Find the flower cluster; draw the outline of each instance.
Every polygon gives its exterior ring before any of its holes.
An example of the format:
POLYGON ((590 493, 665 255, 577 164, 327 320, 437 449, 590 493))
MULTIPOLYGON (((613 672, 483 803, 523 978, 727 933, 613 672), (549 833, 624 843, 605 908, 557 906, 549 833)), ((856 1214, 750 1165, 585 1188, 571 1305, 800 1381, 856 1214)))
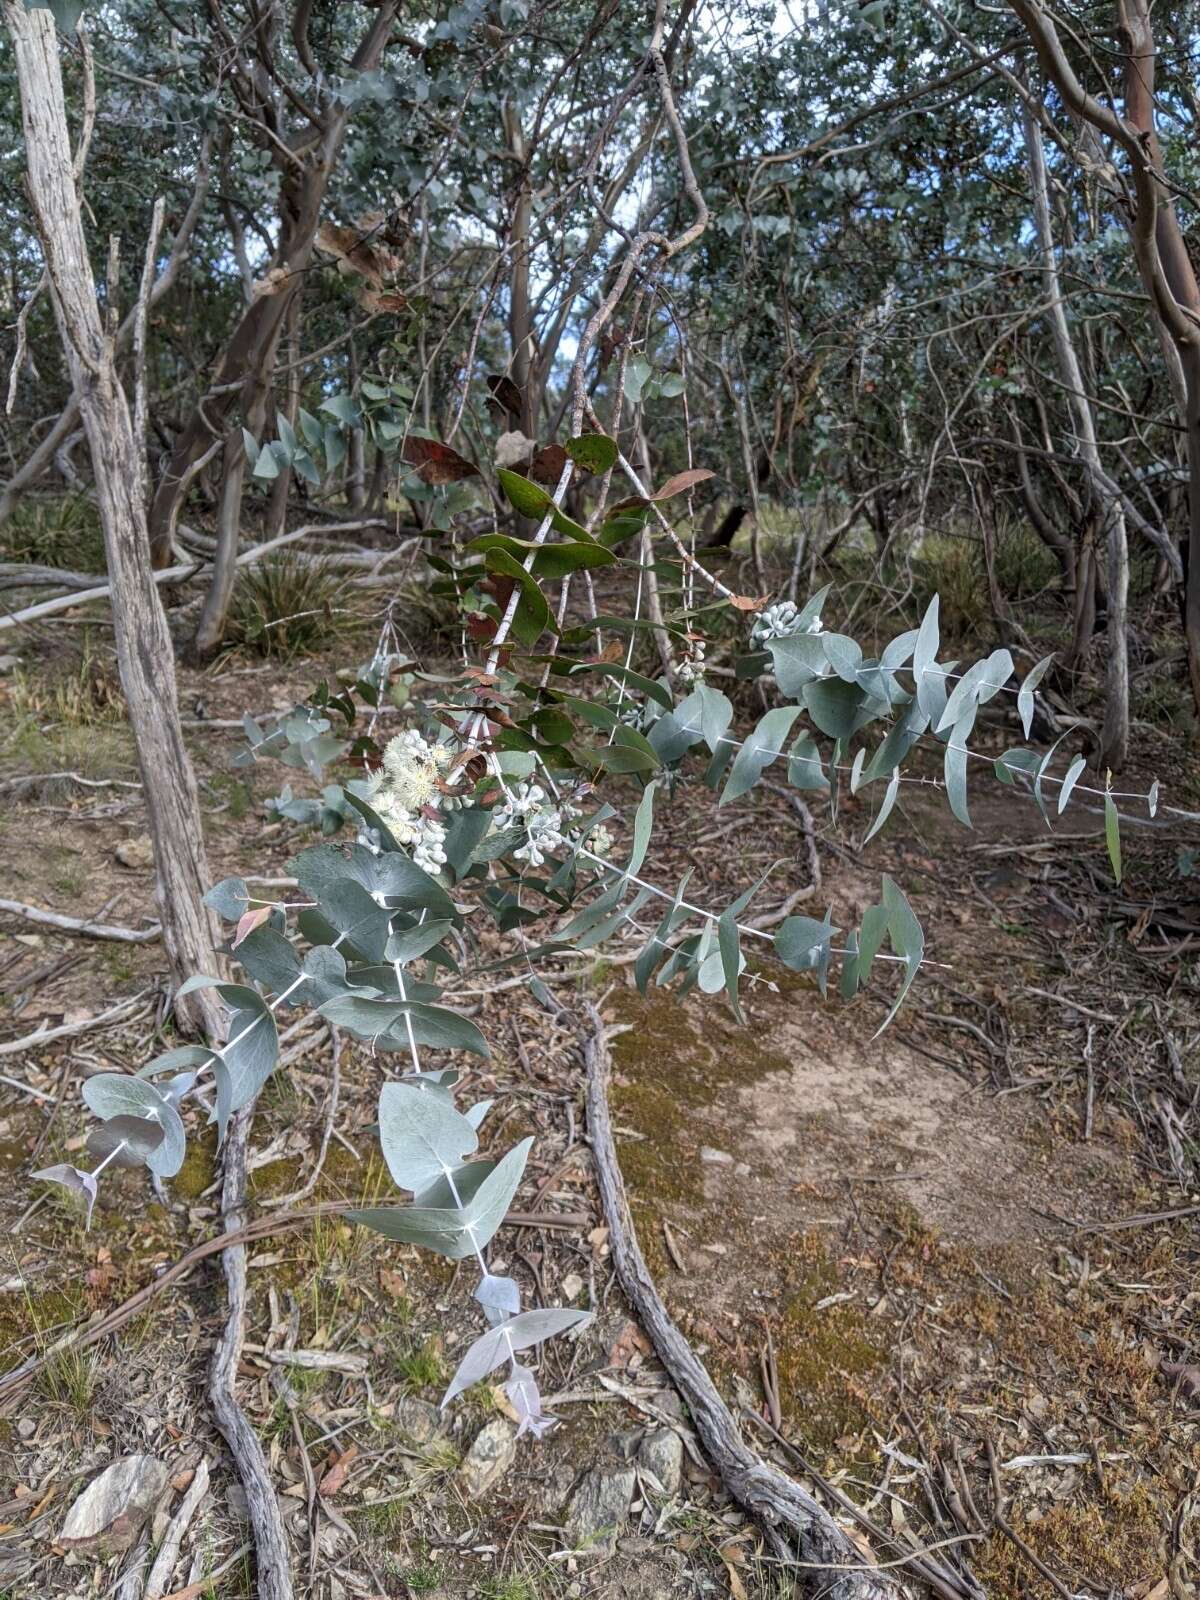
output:
POLYGON ((689 641, 687 654, 680 659, 676 668, 676 674, 680 682, 684 684, 696 685, 704 682, 706 645, 703 640, 693 639, 689 641))
POLYGON ((415 864, 435 876, 447 860, 445 848, 446 830, 438 814, 445 798, 440 787, 441 774, 449 763, 451 752, 446 745, 430 744, 417 730, 410 729, 392 739, 385 748, 382 767, 373 774, 368 787, 369 803, 400 845, 411 849, 415 864))
POLYGON ((514 850, 514 857, 527 860, 533 868, 542 865, 548 852, 561 848, 566 842, 564 830, 564 806, 550 803, 545 790, 531 779, 520 781, 505 793, 504 802, 493 811, 493 825, 500 830, 519 826, 525 833, 525 842, 514 850))
POLYGON ((817 614, 805 626, 801 626, 801 611, 792 601, 783 601, 764 610, 756 619, 750 638, 751 646, 761 646, 774 639, 792 636, 802 631, 809 634, 820 634, 823 630, 822 618, 817 614))

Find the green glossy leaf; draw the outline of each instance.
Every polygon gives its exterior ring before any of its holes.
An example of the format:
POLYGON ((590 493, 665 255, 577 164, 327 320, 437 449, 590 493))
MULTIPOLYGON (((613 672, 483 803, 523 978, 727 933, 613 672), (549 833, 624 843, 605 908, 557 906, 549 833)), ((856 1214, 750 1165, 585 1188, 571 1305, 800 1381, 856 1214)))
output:
POLYGON ((591 542, 587 533, 580 525, 561 511, 547 491, 530 479, 506 469, 500 469, 497 476, 501 487, 513 508, 522 516, 540 522, 549 514, 554 530, 569 539, 587 543, 591 542))
POLYGON ((601 474, 611 469, 616 463, 618 451, 615 441, 604 434, 584 434, 571 439, 565 447, 568 455, 582 470, 592 474, 601 474))

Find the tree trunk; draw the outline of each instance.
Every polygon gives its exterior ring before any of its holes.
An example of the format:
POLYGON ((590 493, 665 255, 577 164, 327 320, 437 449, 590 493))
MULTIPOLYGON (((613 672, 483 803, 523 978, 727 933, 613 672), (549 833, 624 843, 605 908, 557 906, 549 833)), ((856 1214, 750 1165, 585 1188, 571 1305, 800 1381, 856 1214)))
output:
MULTIPOLYGON (((1040 0, 1009 0, 1032 39, 1045 72, 1073 116, 1090 125, 1119 148, 1128 160, 1134 204, 1126 219, 1134 255, 1157 321, 1178 352, 1186 393, 1187 453, 1189 468, 1189 530, 1185 579, 1184 624, 1190 681, 1195 703, 1200 709, 1200 290, 1166 182, 1154 114, 1155 48, 1147 0, 1117 0, 1117 25, 1124 44, 1124 117, 1087 91, 1074 69, 1054 23, 1040 0)), ((1178 395, 1177 374, 1168 361, 1174 392, 1178 395)))
MULTIPOLYGON (((1107 616, 1107 646, 1105 711, 1101 742, 1101 761, 1118 771, 1127 759, 1129 734, 1129 686, 1127 629, 1128 545, 1124 509, 1120 499, 1105 487, 1092 408, 1066 316, 1056 262, 1040 126, 1027 106, 1024 112, 1024 136, 1028 156, 1035 227, 1038 237, 1043 287, 1059 370, 1075 429, 1078 454, 1087 476, 1089 499, 1099 513, 1105 531, 1110 595, 1107 616)), ((1082 642, 1077 631, 1076 646, 1082 642)))
MULTIPOLYGON (((255 295, 230 336, 207 393, 203 395, 179 435, 150 507, 150 531, 155 564, 161 566, 171 562, 171 530, 194 463, 220 435, 241 398, 244 412, 256 387, 269 388, 277 343, 294 296, 298 292, 311 257, 328 184, 344 139, 348 113, 346 105, 336 102, 322 117, 315 133, 310 123, 291 145, 294 161, 285 164, 281 181, 279 239, 271 268, 255 286, 255 295)), ((394 19, 397 0, 383 0, 350 65, 357 71, 371 71, 381 59, 394 19)))
POLYGON ((1057 528, 1037 493, 1029 468, 1028 454, 1022 446, 1020 432, 1014 418, 1013 425, 1013 436, 1016 446, 1021 498, 1031 525, 1038 536, 1054 554, 1061 571, 1064 595, 1072 594, 1075 586, 1075 553, 1072 541, 1057 528))
POLYGON ((535 438, 539 415, 541 395, 533 393, 534 341, 530 289, 530 244, 529 231, 532 205, 525 139, 518 108, 511 102, 506 102, 503 112, 506 146, 517 172, 510 236, 509 323, 512 358, 511 378, 522 396, 522 407, 518 425, 528 438, 535 438))
MULTIPOLYGON (((196 785, 179 723, 172 645, 150 565, 140 461, 127 399, 117 379, 113 341, 103 331, 75 186, 55 25, 49 10, 26 10, 20 0, 3 0, 20 86, 30 195, 49 273, 54 309, 90 448, 113 597, 112 610, 119 670, 141 771, 156 862, 156 903, 165 945, 175 977, 182 978, 210 967, 220 929, 201 899, 208 879, 196 785)), ((188 999, 182 1020, 193 1028, 208 1027, 215 1038, 220 1018, 216 1004, 202 991, 188 999)))

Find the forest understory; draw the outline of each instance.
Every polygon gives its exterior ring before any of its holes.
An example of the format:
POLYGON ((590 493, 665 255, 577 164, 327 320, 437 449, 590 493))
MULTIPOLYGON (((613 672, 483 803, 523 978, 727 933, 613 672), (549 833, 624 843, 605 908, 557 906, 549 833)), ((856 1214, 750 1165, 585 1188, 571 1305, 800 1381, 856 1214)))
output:
POLYGON ((0 1600, 1198 1600, 1200 1553, 1200 34, 1196 7, 1137 0, 653 0, 107 0, 0 0, 0 1220, 0 1600))
MULTIPOLYGON (((1193 1100, 1175 1042, 1196 1036, 1199 934, 1184 831, 1166 821, 1128 829, 1121 888, 1108 878, 1100 815, 1077 812, 1064 839, 996 795, 976 803, 973 834, 946 816, 934 791, 909 790, 867 864, 857 844, 871 811, 845 794, 837 828, 769 788, 718 814, 685 785, 654 840, 646 871, 668 882, 690 865, 712 899, 779 863, 791 898, 854 920, 881 866, 911 883, 931 962, 893 1028, 875 1038, 887 992, 844 1005, 769 959, 751 964, 743 1026, 708 996, 638 998, 622 943, 540 967, 541 999, 523 976, 462 982, 450 992, 493 1041, 491 1062, 454 1056, 474 1094, 499 1099, 498 1137, 538 1136, 516 1205, 539 1219, 505 1237, 497 1255, 542 1301, 595 1310, 582 1338, 550 1348, 542 1384, 562 1422, 541 1442, 515 1445, 502 1391, 481 1383, 450 1413, 435 1407, 471 1318, 453 1267, 403 1245, 380 1248, 335 1209, 374 1200, 389 1184, 370 1130, 386 1061, 311 1015, 284 1036, 287 1066, 263 1091, 250 1148, 250 1294, 239 1386, 267 1453, 303 1592, 323 1596, 432 1594, 526 1600, 592 1594, 781 1596, 804 1591, 710 1471, 672 1386, 615 1285, 588 1152, 582 1060, 589 1001, 610 1030, 617 1148, 640 1241, 667 1303, 761 1452, 826 1493, 847 1495, 870 1523, 838 1515, 876 1560, 942 1547, 960 1550, 996 1599, 1061 1593, 1162 1600, 1193 1585, 1200 1376, 1194 1357, 1197 1190, 1193 1100)), ((143 1552, 66 1551, 58 1541, 67 1508, 110 1460, 145 1454, 167 1470, 156 1531, 206 1470, 169 1594, 255 1594, 238 1478, 206 1409, 206 1372, 225 1311, 218 1257, 209 1255, 90 1344, 53 1353, 61 1334, 115 1313, 215 1231, 219 1175, 211 1130, 156 1195, 143 1173, 117 1174, 86 1233, 70 1202, 31 1188, 27 1172, 80 1150, 87 1121, 69 1086, 80 1074, 137 1066, 168 1022, 161 945, 63 934, 6 916, 0 952, 6 1038, 0 1099, 6 1251, 0 1307, 6 1368, 40 1355, 41 1365, 6 1406, 0 1594, 84 1596, 111 1590, 143 1552)), ((3 773, 8 894, 32 906, 137 932, 153 925, 152 868, 135 766, 103 626, 47 628, 3 679, 3 773)), ((215 873, 279 879, 308 830, 260 815, 270 784, 231 768, 241 710, 285 711, 343 664, 356 626, 340 618, 337 646, 280 660, 237 649, 179 682, 215 873)), ((1151 772, 1186 806, 1195 772, 1170 726, 1144 727, 1130 788, 1151 772)), ((500 949, 483 933, 477 962, 500 949)))

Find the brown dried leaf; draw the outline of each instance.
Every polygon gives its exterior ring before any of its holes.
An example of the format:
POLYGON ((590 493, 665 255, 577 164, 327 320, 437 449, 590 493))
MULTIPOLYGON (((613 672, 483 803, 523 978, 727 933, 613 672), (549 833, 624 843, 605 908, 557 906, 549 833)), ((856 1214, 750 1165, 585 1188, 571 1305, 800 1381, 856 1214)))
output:
POLYGON ((608 1352, 609 1366, 618 1369, 627 1367, 637 1358, 649 1355, 651 1348, 649 1342, 636 1325, 630 1321, 625 1324, 614 1341, 608 1352))
POLYGON ((569 459, 563 446, 553 443, 542 448, 534 455, 529 467, 529 476, 535 480, 544 484, 557 484, 569 459))
POLYGON ((523 409, 523 400, 521 392, 513 380, 506 374, 494 373, 487 375, 486 382, 493 398, 498 406, 519 418, 523 409))
POLYGON ((734 595, 728 597, 728 604, 741 612, 760 612, 767 603, 769 596, 753 597, 734 595))
POLYGON ((694 468, 675 475, 649 497, 654 501, 659 502, 664 501, 686 492, 697 485, 714 477, 715 473, 708 469, 694 468))
POLYGON ((359 1447, 352 1444, 344 1451, 337 1455, 332 1464, 322 1477, 318 1485, 318 1494, 323 1498, 330 1498, 339 1493, 344 1486, 350 1467, 359 1453, 359 1447))
POLYGON ((238 922, 232 944, 234 950, 256 928, 268 920, 272 909, 271 905, 265 905, 245 912, 238 922))
POLYGON ((255 301, 281 292, 288 284, 291 278, 289 269, 282 267, 273 267, 254 283, 252 289, 252 297, 255 301))
POLYGON ((401 262, 390 252, 379 248, 369 236, 372 230, 368 228, 342 227, 327 220, 320 226, 315 240, 317 248, 336 259, 340 273, 346 276, 363 276, 378 290, 398 271, 401 262))
POLYGON ((380 290, 368 287, 359 296, 360 302, 365 309, 373 313, 399 313, 407 310, 408 302, 404 294, 394 290, 380 290))
POLYGON ((747 1600, 747 1594, 743 1583, 736 1567, 726 1560, 725 1567, 728 1579, 730 1594, 733 1600, 747 1600))
POLYGON ((403 460, 415 467, 422 481, 432 486, 441 486, 479 475, 479 469, 449 446, 435 440, 411 437, 405 441, 401 454, 403 460))
POLYGON ((1159 1366, 1164 1377, 1173 1384, 1177 1383, 1182 1393, 1192 1399, 1200 1394, 1200 1366, 1175 1362, 1165 1361, 1159 1366))

